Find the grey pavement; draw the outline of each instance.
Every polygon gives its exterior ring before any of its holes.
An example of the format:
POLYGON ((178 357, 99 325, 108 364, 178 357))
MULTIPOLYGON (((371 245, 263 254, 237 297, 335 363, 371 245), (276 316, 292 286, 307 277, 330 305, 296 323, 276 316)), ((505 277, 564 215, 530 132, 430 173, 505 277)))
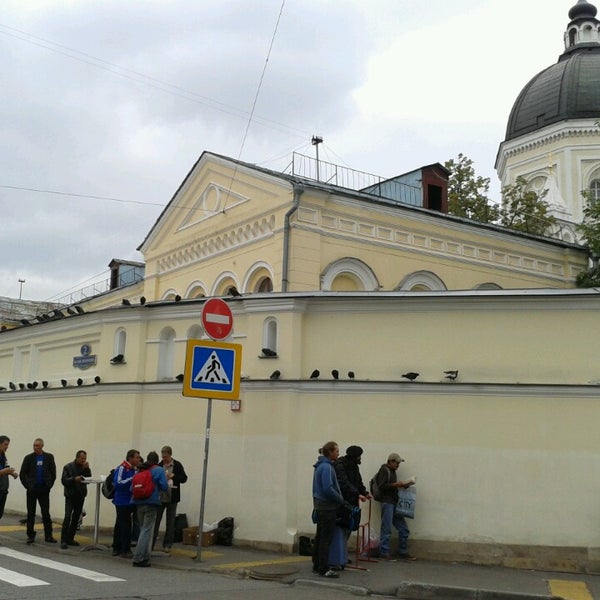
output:
MULTIPOLYGON (((169 554, 155 550, 152 556, 152 568, 204 572, 234 577, 277 581, 298 588, 306 588, 307 592, 323 596, 325 591, 336 589, 360 596, 374 595, 408 599, 441 600, 517 600, 563 598, 567 600, 600 600, 600 577, 596 575, 540 571, 431 561, 423 557, 413 562, 393 561, 361 560, 341 571, 339 579, 326 579, 313 574, 310 557, 293 555, 235 546, 213 546, 203 547, 198 561, 195 546, 175 544, 169 554)), ((0 544, 26 551, 24 526, 19 523, 20 514, 5 514, 0 523, 0 544)), ((74 555, 81 552, 80 547, 61 550, 58 544, 45 544, 41 525, 37 523, 38 534, 35 548, 55 557, 74 555)), ((96 557, 99 562, 126 560, 111 556, 110 550, 93 549, 84 553, 96 557)), ((92 542, 93 528, 85 527, 76 538, 83 547, 92 542)), ((110 531, 101 531, 98 542, 108 547, 112 537, 110 531)), ((60 526, 55 524, 55 537, 60 537, 60 526)))

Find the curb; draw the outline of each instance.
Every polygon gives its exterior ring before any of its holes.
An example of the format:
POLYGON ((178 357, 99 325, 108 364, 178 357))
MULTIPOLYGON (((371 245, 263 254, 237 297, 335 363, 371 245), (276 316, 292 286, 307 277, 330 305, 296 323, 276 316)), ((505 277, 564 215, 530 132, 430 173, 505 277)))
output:
POLYGON ((296 579, 291 585, 291 587, 309 587, 343 591, 356 596, 368 596, 372 593, 367 588, 363 587, 317 580, 305 579, 296 579))
POLYGON ((400 585, 396 591, 396 597, 406 600, 563 600, 554 596, 535 594, 527 594, 514 592, 487 590, 482 589, 450 586, 442 586, 408 582, 400 585))

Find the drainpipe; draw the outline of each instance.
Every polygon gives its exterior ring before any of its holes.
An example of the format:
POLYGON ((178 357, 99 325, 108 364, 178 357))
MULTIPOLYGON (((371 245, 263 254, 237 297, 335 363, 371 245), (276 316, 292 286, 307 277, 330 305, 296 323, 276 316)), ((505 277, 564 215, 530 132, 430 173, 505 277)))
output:
POLYGON ((282 292, 288 292, 289 258, 289 249, 291 228, 290 221, 291 216, 296 212, 299 206, 300 198, 304 191, 302 187, 294 184, 293 189, 293 204, 289 211, 285 214, 284 221, 283 257, 282 258, 282 292))

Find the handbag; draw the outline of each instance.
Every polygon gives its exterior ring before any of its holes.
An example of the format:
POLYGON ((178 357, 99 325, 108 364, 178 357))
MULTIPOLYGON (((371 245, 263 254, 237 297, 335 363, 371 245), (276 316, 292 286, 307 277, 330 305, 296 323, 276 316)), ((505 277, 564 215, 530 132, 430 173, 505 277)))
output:
POLYGON ((336 525, 354 532, 359 528, 361 519, 361 510, 358 506, 352 507, 343 505, 338 508, 337 512, 336 525))
POLYGON ((414 519, 416 499, 416 488, 414 485, 407 488, 401 488, 398 492, 398 501, 395 510, 396 514, 409 518, 414 519))

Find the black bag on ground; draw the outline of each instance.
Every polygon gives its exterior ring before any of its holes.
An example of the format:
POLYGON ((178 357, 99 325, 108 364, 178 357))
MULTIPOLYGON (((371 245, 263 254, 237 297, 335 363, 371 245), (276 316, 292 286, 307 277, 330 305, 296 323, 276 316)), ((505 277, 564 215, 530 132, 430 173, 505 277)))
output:
POLYGON ((307 536, 299 536, 298 552, 300 556, 313 556, 313 540, 307 536))
POLYGON ((234 522, 234 517, 227 517, 220 520, 218 524, 215 543, 219 545, 232 546, 233 542, 234 522))
POLYGON ((174 525, 174 543, 181 543, 183 540, 183 530, 188 528, 188 523, 187 516, 184 512, 176 515, 174 525))

